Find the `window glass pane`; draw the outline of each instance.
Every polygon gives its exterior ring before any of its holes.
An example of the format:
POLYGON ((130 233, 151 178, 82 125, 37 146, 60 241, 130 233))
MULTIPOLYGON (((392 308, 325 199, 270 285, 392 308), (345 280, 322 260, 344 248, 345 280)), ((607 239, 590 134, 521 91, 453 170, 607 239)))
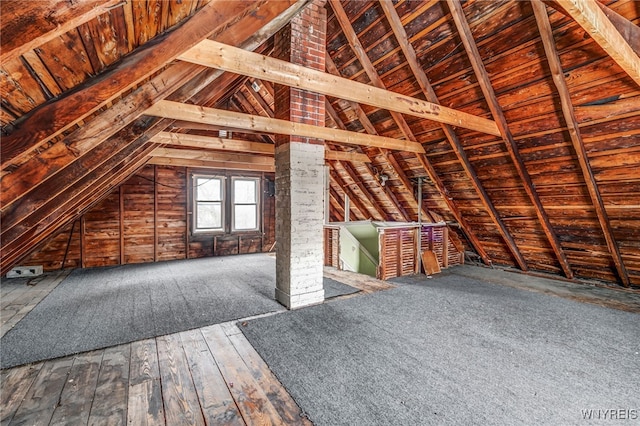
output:
POLYGON ((197 229, 203 229, 222 228, 222 207, 221 203, 217 202, 217 203, 197 203, 196 226, 197 229))
POLYGON ((236 203, 245 204, 256 203, 256 187, 257 181, 253 180, 234 180, 234 202, 236 203))
POLYGON ((234 220, 235 218, 234 226, 236 230, 255 229, 257 228, 257 209, 256 205, 234 205, 234 220))
POLYGON ((222 192, 222 183, 221 179, 213 179, 200 178, 196 179, 197 191, 197 200, 214 201, 220 201, 222 192))

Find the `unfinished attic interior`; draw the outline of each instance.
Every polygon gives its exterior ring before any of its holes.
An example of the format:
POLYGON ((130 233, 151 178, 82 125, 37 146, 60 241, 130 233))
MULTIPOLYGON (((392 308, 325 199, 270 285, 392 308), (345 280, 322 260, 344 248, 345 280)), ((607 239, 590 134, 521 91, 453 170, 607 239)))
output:
POLYGON ((632 0, 382 0, 238 0, 45 0, 30 2, 0 1, 1 239, 1 424, 408 424, 573 423, 603 415, 603 406, 632 421, 640 418, 638 389, 640 278, 640 2, 632 0))

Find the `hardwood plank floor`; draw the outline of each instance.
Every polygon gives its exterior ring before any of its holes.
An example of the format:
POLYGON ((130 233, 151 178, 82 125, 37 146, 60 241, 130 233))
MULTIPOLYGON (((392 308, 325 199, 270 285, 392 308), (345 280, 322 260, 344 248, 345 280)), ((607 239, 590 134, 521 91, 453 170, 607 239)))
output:
POLYGON ((62 424, 69 425, 127 424, 144 425, 252 425, 311 424, 302 414, 299 408, 237 328, 232 323, 216 325, 66 357, 2 371, 2 401, 0 425, 62 424))
MULTIPOLYGON (((0 425, 45 425, 49 424, 80 425, 187 425, 311 425, 294 400, 283 387, 233 321, 225 323, 139 341, 61 358, 3 370, 1 374, 0 425)), ((34 307, 68 275, 69 271, 61 271, 33 279, 27 286, 24 280, 14 284, 9 280, 3 281, 1 289, 3 334, 34 307)), ((340 271, 328 271, 332 278, 361 289, 361 294, 395 287, 387 283, 340 271)))

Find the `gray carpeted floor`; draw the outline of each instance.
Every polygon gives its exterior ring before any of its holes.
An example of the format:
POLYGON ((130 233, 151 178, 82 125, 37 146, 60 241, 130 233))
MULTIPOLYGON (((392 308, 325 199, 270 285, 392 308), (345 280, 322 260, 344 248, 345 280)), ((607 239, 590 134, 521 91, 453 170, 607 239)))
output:
MULTIPOLYGON (((274 299, 275 277, 275 258, 262 254, 255 254, 113 267, 75 270, 24 318, 0 340, 0 366, 4 368, 110 346, 284 309, 274 299)), ((358 290, 340 283, 329 283, 326 291, 329 297, 358 290)))
POLYGON ((604 415, 604 410, 625 410, 625 416, 640 416, 640 315, 575 302, 555 297, 486 283, 449 273, 431 279, 399 281, 405 284, 391 290, 333 302, 250 321, 241 329, 315 425, 542 424, 584 424, 583 412, 604 415))

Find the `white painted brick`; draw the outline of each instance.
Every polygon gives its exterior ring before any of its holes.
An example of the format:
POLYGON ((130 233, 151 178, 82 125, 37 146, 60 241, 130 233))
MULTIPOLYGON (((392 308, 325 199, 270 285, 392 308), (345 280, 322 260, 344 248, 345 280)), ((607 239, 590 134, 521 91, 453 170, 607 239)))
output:
POLYGON ((278 254, 276 264, 277 287, 276 296, 281 303, 290 308, 323 302, 324 294, 322 285, 324 202, 325 193, 323 181, 324 171, 324 146, 301 143, 291 143, 278 146, 276 152, 276 235, 278 254))

